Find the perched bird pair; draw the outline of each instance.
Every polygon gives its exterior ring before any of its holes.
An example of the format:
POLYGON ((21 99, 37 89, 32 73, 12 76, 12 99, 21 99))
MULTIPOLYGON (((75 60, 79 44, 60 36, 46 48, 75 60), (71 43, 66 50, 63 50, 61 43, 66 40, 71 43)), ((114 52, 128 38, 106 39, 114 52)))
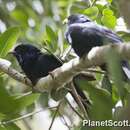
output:
MULTIPOLYGON (((45 54, 41 52, 38 48, 32 45, 28 44, 21 44, 16 47, 12 53, 16 58, 18 62, 21 67, 21 68, 26 75, 31 81, 34 86, 40 78, 43 77, 47 76, 49 73, 50 72, 59 67, 62 65, 61 61, 57 59, 54 55, 50 54, 45 54)), ((84 108, 88 109, 87 108, 87 106, 91 104, 90 103, 88 99, 86 97, 82 90, 74 83, 75 89, 79 95, 83 102, 84 108)), ((70 92, 72 96, 77 103, 78 105, 78 102, 73 92, 68 90, 69 94, 70 92)))
MULTIPOLYGON (((92 48, 96 46, 100 46, 104 45, 108 43, 118 44, 122 43, 122 42, 121 38, 117 36, 114 32, 102 26, 98 25, 90 20, 87 16, 78 14, 74 15, 72 15, 68 17, 68 28, 66 34, 66 38, 71 45, 75 52, 79 57, 82 57, 89 52, 92 48)), ((40 78, 46 76, 52 71, 58 67, 60 67, 62 64, 59 60, 52 55, 42 53, 39 49, 32 45, 24 44, 20 44, 22 45, 18 45, 14 50, 14 55, 17 59, 22 69, 30 80, 32 81, 33 85, 35 85, 40 78)), ((124 73, 130 77, 127 72, 130 71, 127 65, 126 66, 126 62, 122 62, 125 64, 122 64, 122 68, 125 68, 123 71, 124 71, 124 73), (126 68, 127 69, 127 71, 125 72, 126 68)), ((78 87, 76 90, 81 97, 85 98, 83 93, 81 89, 80 92, 78 87)))

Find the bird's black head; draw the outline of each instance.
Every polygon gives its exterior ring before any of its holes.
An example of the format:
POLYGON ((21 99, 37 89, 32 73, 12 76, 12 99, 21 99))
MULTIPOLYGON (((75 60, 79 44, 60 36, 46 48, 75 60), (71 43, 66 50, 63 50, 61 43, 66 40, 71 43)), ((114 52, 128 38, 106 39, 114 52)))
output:
POLYGON ((17 59, 19 63, 21 63, 25 60, 33 60, 34 58, 34 61, 36 57, 40 54, 40 50, 36 47, 32 45, 28 44, 23 44, 16 46, 14 49, 13 53, 14 55, 17 59))
POLYGON ((74 15, 70 15, 68 18, 68 23, 69 25, 75 23, 80 23, 91 22, 91 21, 87 16, 80 14, 72 14, 74 15))

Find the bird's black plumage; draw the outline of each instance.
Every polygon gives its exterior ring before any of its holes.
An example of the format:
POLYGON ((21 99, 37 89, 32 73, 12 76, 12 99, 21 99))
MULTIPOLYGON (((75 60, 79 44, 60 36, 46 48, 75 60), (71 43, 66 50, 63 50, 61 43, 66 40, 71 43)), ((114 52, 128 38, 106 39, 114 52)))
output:
POLYGON ((70 44, 71 44, 77 55, 81 57, 85 54, 89 52, 94 46, 99 46, 104 45, 109 43, 113 43, 117 44, 122 42, 122 39, 118 36, 112 31, 91 21, 87 16, 83 15, 76 14, 68 17, 68 28, 66 34, 65 33, 66 38, 70 44))
MULTIPOLYGON (((75 14, 68 17, 68 25, 67 30, 65 36, 67 40, 71 45, 75 52, 79 57, 82 57, 89 52, 92 48, 96 46, 100 46, 112 43, 113 44, 121 44, 123 42, 122 40, 116 33, 105 27, 97 24, 89 19, 87 16, 80 14, 75 14)), ((129 79, 130 77, 130 70, 126 61, 122 61, 122 66, 123 70, 127 76, 129 79), (129 71, 129 75, 128 73, 129 71)))
MULTIPOLYGON (((33 85, 35 85, 40 78, 43 77, 47 76, 49 73, 50 72, 57 68, 61 66, 62 64, 55 56, 50 54, 46 54, 42 53, 39 49, 32 45, 26 44, 22 44, 15 47, 15 48, 13 52, 14 55, 19 63, 19 64, 26 75, 32 82, 33 85)), ((89 102, 85 96, 85 95, 82 90, 79 89, 81 88, 76 88, 77 91, 78 89, 77 93, 79 93, 79 96, 88 103, 89 103, 89 102)), ((73 93, 72 94, 70 90, 69 92, 73 95, 71 96, 74 96, 73 93)), ((85 105, 84 101, 83 104, 85 105)), ((78 87, 77 85, 76 87, 78 87)), ((75 97, 74 98, 75 100, 75 97)), ((85 107, 86 109, 86 106, 85 107)))
POLYGON ((23 45, 18 45, 14 50, 14 54, 18 61, 22 69, 29 79, 32 81, 33 85, 35 85, 39 78, 46 76, 52 71, 58 67, 62 65, 62 63, 55 58, 55 56, 47 54, 42 53, 39 49, 31 45, 27 44, 21 44, 23 45))

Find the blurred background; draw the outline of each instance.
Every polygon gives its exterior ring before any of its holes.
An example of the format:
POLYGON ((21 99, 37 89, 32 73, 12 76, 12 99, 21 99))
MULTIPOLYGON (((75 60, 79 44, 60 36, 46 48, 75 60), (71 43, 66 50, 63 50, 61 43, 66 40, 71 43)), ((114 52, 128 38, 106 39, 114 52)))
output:
MULTIPOLYGON (((0 0, 0 46, 1 58, 11 61, 11 66, 20 72, 22 72, 16 60, 12 56, 7 54, 9 50, 17 44, 25 43, 32 44, 40 48, 43 52, 50 53, 54 54, 60 58, 64 57, 69 48, 69 45, 65 39, 64 36, 66 25, 63 25, 63 20, 71 14, 78 13, 84 14, 90 17, 94 21, 111 29, 117 32, 122 39, 127 42, 130 40, 130 33, 129 29, 128 29, 130 25, 129 20, 127 17, 130 13, 127 9, 126 5, 130 5, 129 0, 0 0), (10 40, 11 39, 18 42, 15 42, 3 51, 3 49, 10 40)), ((56 112, 55 106, 57 106, 60 101, 59 95, 54 95, 54 97, 50 97, 48 93, 39 94, 35 93, 31 93, 31 88, 27 89, 26 86, 14 80, 4 73, 0 72, 0 130, 48 130, 51 126, 51 130, 71 130, 85 130, 90 128, 82 127, 82 119, 73 111, 71 107, 66 100, 62 102, 53 123, 53 118, 56 112), (58 101, 53 100, 58 97, 58 101)), ((129 104, 129 90, 130 92, 129 84, 125 83, 120 79, 114 79, 119 83, 114 83, 109 80, 104 73, 100 73, 100 69, 96 68, 97 70, 93 72, 97 80, 92 82, 88 82, 85 80, 76 81, 79 85, 86 93, 90 99, 92 103, 91 109, 90 111, 91 119, 96 120, 117 119, 115 120, 124 119, 130 119, 128 116, 130 113, 128 112, 129 104), (120 84, 122 87, 121 89, 120 84)), ((69 94, 67 94, 67 98, 73 107, 80 113, 80 111, 77 105, 69 94)), ((65 58, 65 63, 76 56, 73 51, 65 58)), ((112 76, 118 77, 118 69, 114 69, 114 67, 109 67, 111 68, 112 76)), ((110 62, 110 66, 119 66, 114 64, 110 62)), ((104 128, 109 130, 113 128, 111 128, 104 128)), ((97 130, 102 128, 94 128, 97 130)))

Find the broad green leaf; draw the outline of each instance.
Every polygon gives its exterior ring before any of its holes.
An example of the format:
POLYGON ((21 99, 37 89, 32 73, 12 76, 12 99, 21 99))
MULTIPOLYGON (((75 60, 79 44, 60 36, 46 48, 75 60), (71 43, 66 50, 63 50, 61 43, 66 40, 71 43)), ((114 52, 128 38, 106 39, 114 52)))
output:
POLYGON ((6 118, 6 115, 2 113, 0 113, 0 121, 6 118))
POLYGON ((108 7, 115 13, 113 14, 117 17, 116 18, 120 17, 120 11, 119 4, 119 0, 111 0, 113 1, 109 4, 112 4, 108 7))
POLYGON ((34 103, 34 102, 39 96, 39 94, 33 94, 20 97, 19 97, 10 96, 5 88, 6 84, 2 78, 0 78, 0 84, 1 82, 0 87, 0 113, 4 115, 1 115, 1 118, 5 118, 3 117, 10 119, 13 117, 13 118, 18 115, 15 115, 25 108, 33 103, 34 103))
POLYGON ((107 8, 103 10, 102 13, 103 15, 101 19, 102 23, 109 28, 112 28, 113 29, 116 25, 117 20, 115 16, 114 15, 113 11, 109 9, 108 10, 107 8))
POLYGON ((118 93, 118 89, 114 84, 112 87, 112 101, 114 106, 120 99, 119 92, 118 93))
POLYGON ((89 113, 90 119, 97 120, 102 120, 111 119, 112 117, 112 101, 111 94, 104 89, 99 88, 94 86, 89 82, 85 80, 77 80, 78 85, 84 90, 87 92, 92 102, 92 104, 89 110, 89 113))
POLYGON ((110 3, 112 3, 113 0, 106 0, 110 3))
POLYGON ((3 126, 0 126, 0 130, 9 130, 3 126))
POLYGON ((28 18, 29 18, 27 14, 24 10, 19 9, 15 9, 17 10, 12 11, 10 15, 11 15, 11 17, 22 25, 26 27, 27 25, 28 27, 28 18))
POLYGON ((39 98, 40 94, 33 94, 24 96, 21 97, 16 99, 16 103, 18 104, 17 111, 18 112, 30 105, 36 101, 34 100, 37 100, 39 98))
POLYGON ((66 7, 68 3, 68 1, 64 1, 60 0, 62 1, 57 1, 58 5, 63 8, 63 7, 67 8, 66 7))
MULTIPOLYGON (((89 97, 91 100, 92 104, 89 109, 88 111, 90 119, 91 120, 108 120, 112 119, 112 99, 110 94, 105 90, 94 86, 89 82, 85 80, 82 80, 78 81, 79 86, 83 89, 88 93, 89 97)), ((95 127, 94 130, 111 130, 111 127, 95 127)), ((85 126, 86 127, 82 127, 81 130, 90 130, 93 128, 89 127, 85 126)))
POLYGON ((10 28, 2 34, 0 36, 0 57, 5 57, 8 52, 13 46, 16 42, 18 38, 20 31, 18 27, 14 27, 10 28))
POLYGON ((112 80, 113 80, 116 87, 117 87, 118 91, 119 94, 121 99, 122 99, 123 102, 124 100, 124 99, 127 93, 127 90, 126 90, 124 81, 125 77, 124 73, 122 69, 122 67, 120 63, 120 59, 121 60, 119 56, 113 48, 113 50, 111 49, 107 55, 106 58, 108 64, 108 68, 109 72, 111 75, 112 80))
POLYGON ((55 32, 51 29, 52 28, 47 25, 46 27, 46 31, 48 39, 46 40, 49 42, 47 42, 49 45, 49 49, 53 50, 51 51, 54 52, 57 50, 57 44, 58 46, 57 41, 57 36, 55 32))
MULTIPOLYGON (((5 130, 21 130, 17 125, 13 123, 8 123, 10 124, 4 125, 5 130)), ((1 130, 1 129, 0 128, 0 130, 1 130)), ((4 130, 4 129, 3 128, 3 130, 4 130)))
MULTIPOLYGON (((76 1, 72 4, 71 8, 68 8, 68 12, 71 13, 68 15, 72 14, 77 13, 82 13, 83 11, 81 10, 84 10, 89 7, 87 4, 87 2, 83 1, 76 1)), ((70 2, 70 4, 71 4, 71 3, 70 2)))
POLYGON ((96 6, 92 6, 94 7, 91 7, 83 11, 83 15, 84 14, 92 18, 93 19, 95 19, 98 15, 99 11, 97 7, 96 6))
POLYGON ((119 37, 122 37, 123 40, 127 42, 129 42, 130 40, 130 32, 120 31, 117 33, 121 36, 119 37))
POLYGON ((49 98, 49 94, 47 92, 45 93, 41 94, 38 101, 39 101, 40 105, 43 107, 47 107, 48 105, 49 98))
POLYGON ((102 16, 101 20, 103 24, 109 28, 113 29, 114 27, 115 29, 116 23, 117 21, 115 16, 111 15, 106 15, 102 16))
POLYGON ((105 5, 97 4, 96 5, 97 9, 98 7, 99 13, 102 12, 105 7, 103 6, 105 5))
POLYGON ((54 42, 51 40, 57 41, 57 37, 55 33, 52 29, 52 28, 47 25, 46 27, 46 31, 48 38, 48 40, 54 42))
POLYGON ((4 114, 8 114, 9 117, 11 113, 12 115, 13 113, 17 108, 18 106, 14 100, 7 92, 7 90, 6 90, 4 85, 6 85, 5 81, 4 83, 3 80, 4 79, 0 78, 0 113, 4 114))
POLYGON ((113 15, 113 11, 107 8, 105 9, 104 9, 102 13, 104 14, 102 15, 113 15))

